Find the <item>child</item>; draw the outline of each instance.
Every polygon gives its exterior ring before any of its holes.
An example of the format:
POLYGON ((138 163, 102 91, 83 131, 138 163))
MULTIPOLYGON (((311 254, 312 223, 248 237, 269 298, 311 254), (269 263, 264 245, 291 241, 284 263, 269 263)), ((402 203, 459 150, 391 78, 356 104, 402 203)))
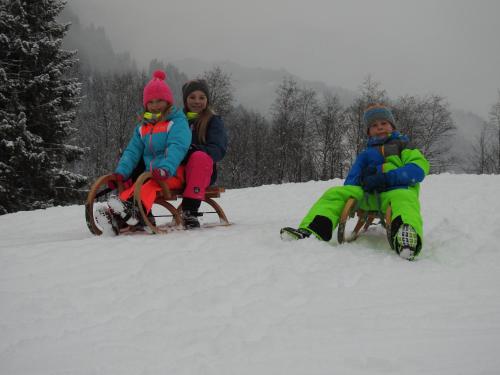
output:
POLYGON ((314 234, 318 239, 329 241, 332 237, 332 233, 337 225, 343 208, 348 199, 352 197, 359 202, 364 201, 364 192, 369 193, 370 209, 385 211, 390 203, 392 209, 391 228, 393 246, 398 254, 405 259, 412 260, 418 255, 422 247, 423 229, 419 200, 419 184, 429 172, 429 163, 418 149, 408 148, 408 138, 395 131, 395 122, 392 112, 385 106, 378 104, 368 107, 364 113, 363 120, 367 128, 368 139, 367 148, 359 154, 348 174, 343 186, 330 188, 323 195, 312 207, 297 229, 287 227, 280 230, 282 239, 302 239, 314 234))
POLYGON ((224 158, 227 148, 227 137, 222 118, 214 113, 210 106, 210 93, 206 80, 197 79, 186 82, 182 88, 183 94, 184 108, 192 133, 192 141, 187 155, 184 160, 186 186, 183 194, 182 209, 183 220, 187 229, 196 228, 200 226, 198 219, 198 210, 205 195, 206 188, 215 182, 217 176, 216 163, 224 158))
MULTIPOLYGON (((153 178, 144 184, 141 191, 141 202, 149 215, 157 193, 162 189, 156 181, 163 180, 170 189, 180 189, 183 185, 183 173, 182 168, 177 170, 187 151, 191 142, 191 135, 185 115, 182 111, 173 106, 173 93, 165 81, 166 75, 162 70, 157 70, 150 81, 146 85, 143 92, 143 100, 144 110, 141 122, 136 126, 132 138, 120 159, 114 175, 118 180, 123 182, 128 180, 138 164, 143 160, 146 169, 152 172, 153 178)), ((111 226, 114 233, 118 234, 120 228, 129 225, 133 226, 139 223, 139 213, 132 203, 135 185, 133 185, 122 191, 119 197, 113 196, 107 201, 109 208, 102 208, 95 219, 106 230, 111 226)))

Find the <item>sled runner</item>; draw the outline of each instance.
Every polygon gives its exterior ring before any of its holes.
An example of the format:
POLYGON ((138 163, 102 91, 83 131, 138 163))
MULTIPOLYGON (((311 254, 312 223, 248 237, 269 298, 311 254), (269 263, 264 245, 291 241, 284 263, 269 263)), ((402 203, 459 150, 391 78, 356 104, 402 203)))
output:
MULTIPOLYGON (((157 195, 151 213, 148 215, 140 202, 140 193, 142 185, 148 180, 152 178, 151 172, 144 172, 138 178, 135 183, 134 198, 134 205, 139 209, 141 225, 131 227, 129 226, 120 229, 120 233, 132 232, 145 229, 149 232, 157 234, 166 233, 174 229, 183 226, 182 213, 182 205, 180 204, 176 207, 168 201, 175 201, 182 196, 183 190, 170 190, 162 180, 158 182, 162 190, 157 195)), ((91 232, 96 235, 101 235, 102 231, 97 222, 96 223, 95 212, 98 204, 105 204, 112 192, 117 192, 107 186, 109 182, 113 182, 117 187, 118 193, 122 192, 124 188, 123 184, 110 174, 98 178, 89 191, 85 205, 85 214, 87 226, 91 232)), ((219 221, 203 225, 202 227, 223 226, 231 225, 230 224, 222 208, 213 198, 219 198, 221 193, 226 190, 222 187, 209 187, 206 191, 205 198, 200 208, 199 215, 212 214, 217 214, 219 221), (204 211, 207 205, 216 211, 204 211)))
POLYGON ((359 208, 358 203, 354 198, 350 198, 346 203, 341 214, 338 225, 337 238, 339 243, 347 242, 351 242, 357 239, 361 232, 365 232, 371 225, 381 224, 386 230, 387 236, 389 243, 391 243, 391 206, 388 207, 384 216, 378 211, 366 211, 359 208), (346 235, 346 231, 350 231, 349 235, 346 235), (358 221, 354 224, 356 216, 358 221), (378 222, 373 222, 378 218, 378 222))

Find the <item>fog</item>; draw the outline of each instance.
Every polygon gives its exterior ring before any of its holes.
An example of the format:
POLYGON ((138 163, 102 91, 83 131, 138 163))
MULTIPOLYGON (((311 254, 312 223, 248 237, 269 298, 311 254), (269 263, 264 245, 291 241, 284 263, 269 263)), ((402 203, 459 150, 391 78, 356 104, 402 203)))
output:
POLYGON ((381 83, 391 97, 407 94, 423 95, 433 93, 445 96, 452 107, 474 112, 486 118, 491 107, 498 99, 497 91, 500 87, 500 51, 498 39, 500 35, 500 0, 420 0, 416 1, 396 0, 254 0, 250 1, 228 0, 197 1, 141 0, 70 0, 69 4, 84 24, 104 27, 117 52, 128 51, 139 64, 146 64, 153 58, 157 57, 167 62, 192 57, 208 61, 232 61, 248 67, 282 68, 307 80, 318 80, 333 85, 356 90, 368 74, 381 83))

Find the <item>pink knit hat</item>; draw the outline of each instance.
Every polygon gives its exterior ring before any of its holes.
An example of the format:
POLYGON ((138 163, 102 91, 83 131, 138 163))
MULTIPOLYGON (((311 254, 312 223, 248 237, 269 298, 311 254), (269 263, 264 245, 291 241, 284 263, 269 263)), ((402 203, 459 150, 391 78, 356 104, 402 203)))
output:
POLYGON ((143 103, 146 108, 147 103, 155 99, 159 99, 164 100, 169 103, 173 105, 174 100, 172 92, 170 88, 165 81, 166 77, 166 73, 161 70, 156 70, 153 74, 152 78, 146 85, 143 92, 143 103))

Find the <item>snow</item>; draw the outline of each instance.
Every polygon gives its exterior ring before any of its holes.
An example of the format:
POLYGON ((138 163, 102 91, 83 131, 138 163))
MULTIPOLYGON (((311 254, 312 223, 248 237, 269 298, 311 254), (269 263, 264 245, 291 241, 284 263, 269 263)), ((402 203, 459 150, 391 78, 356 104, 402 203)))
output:
POLYGON ((421 197, 425 236, 424 249, 416 262, 408 262, 390 251, 382 228, 374 228, 351 244, 324 243, 313 239, 285 243, 278 238, 281 226, 296 226, 311 204, 330 186, 341 184, 340 180, 229 190, 218 200, 234 226, 177 232, 162 236, 136 235, 117 237, 93 237, 85 226, 83 206, 60 207, 0 216, 0 374, 122 374, 428 374, 498 374, 500 358, 497 353, 500 340, 500 247, 497 240, 500 226, 499 176, 447 175, 429 176, 422 185, 421 197))

